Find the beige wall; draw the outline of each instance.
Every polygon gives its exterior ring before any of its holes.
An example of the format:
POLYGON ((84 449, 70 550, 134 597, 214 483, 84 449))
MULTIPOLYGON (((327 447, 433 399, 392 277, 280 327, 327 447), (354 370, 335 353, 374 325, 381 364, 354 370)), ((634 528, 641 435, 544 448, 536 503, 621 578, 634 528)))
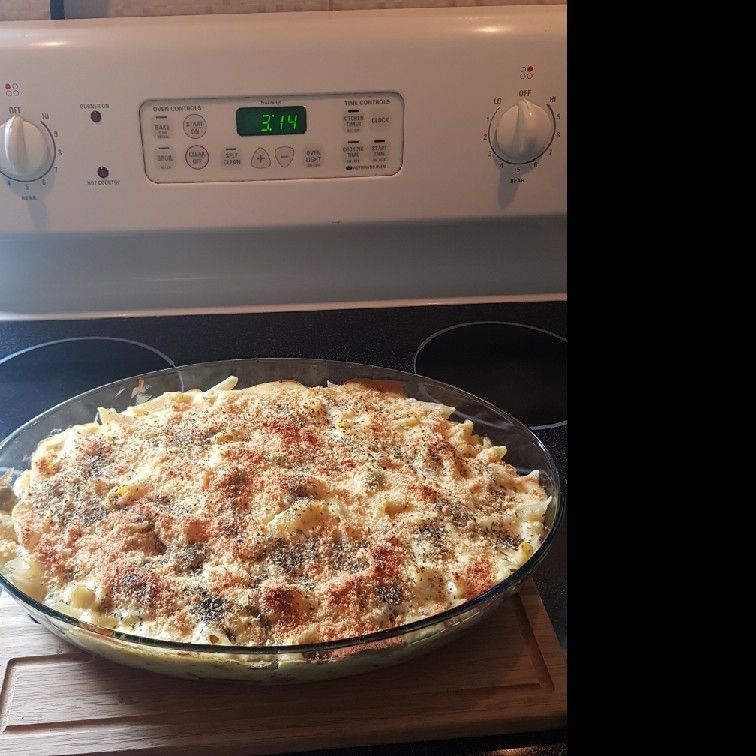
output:
MULTIPOLYGON (((564 4, 567 0, 65 0, 66 16, 72 18, 131 16, 149 16, 218 13, 242 13, 321 10, 350 10, 374 8, 480 6, 544 4, 564 4)), ((49 19, 49 0, 0 0, 0 20, 49 19)))

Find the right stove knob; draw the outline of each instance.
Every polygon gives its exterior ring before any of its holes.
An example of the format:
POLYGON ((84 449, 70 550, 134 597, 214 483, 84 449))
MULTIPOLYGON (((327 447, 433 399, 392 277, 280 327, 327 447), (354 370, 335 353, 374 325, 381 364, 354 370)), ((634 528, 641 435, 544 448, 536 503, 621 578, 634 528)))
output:
POLYGON ((550 115, 542 108, 525 99, 521 99, 518 103, 505 111, 501 116, 495 130, 495 139, 500 157, 511 163, 526 163, 535 160, 546 150, 555 132, 555 124, 550 115))

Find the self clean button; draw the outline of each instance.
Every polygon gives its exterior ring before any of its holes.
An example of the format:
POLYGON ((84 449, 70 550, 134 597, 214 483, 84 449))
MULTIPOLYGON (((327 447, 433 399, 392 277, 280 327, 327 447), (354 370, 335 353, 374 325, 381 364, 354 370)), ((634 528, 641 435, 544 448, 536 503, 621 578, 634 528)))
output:
POLYGON ((241 151, 237 148, 225 148, 221 154, 222 165, 224 169, 232 170, 240 168, 242 164, 241 151))

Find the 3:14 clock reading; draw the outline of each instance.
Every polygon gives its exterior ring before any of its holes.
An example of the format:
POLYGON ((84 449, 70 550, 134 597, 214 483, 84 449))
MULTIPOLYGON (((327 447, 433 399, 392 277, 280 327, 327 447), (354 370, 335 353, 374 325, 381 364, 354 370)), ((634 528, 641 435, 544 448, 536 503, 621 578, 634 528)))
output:
POLYGON ((236 109, 236 125, 238 136, 265 136, 297 134, 302 134, 306 132, 307 126, 306 108, 302 106, 292 106, 288 107, 245 107, 236 109))

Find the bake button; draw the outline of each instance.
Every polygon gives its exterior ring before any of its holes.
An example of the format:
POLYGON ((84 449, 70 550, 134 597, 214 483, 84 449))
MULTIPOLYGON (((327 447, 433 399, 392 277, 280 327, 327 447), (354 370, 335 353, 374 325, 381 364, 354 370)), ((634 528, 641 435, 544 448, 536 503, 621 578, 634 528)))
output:
POLYGON ((290 146, 280 146, 275 149, 275 156, 276 160, 281 167, 288 167, 292 161, 294 156, 294 148, 290 146))
POLYGON ((347 133, 357 133, 363 128, 365 119, 365 114, 363 111, 356 109, 347 109, 343 115, 343 120, 344 128, 347 133))
POLYGON ((156 168, 163 170, 169 170, 174 168, 176 164, 175 154, 172 147, 159 147, 154 150, 153 155, 153 163, 156 168))
POLYGON ((252 168, 253 167, 260 170, 271 166, 271 162, 269 155, 265 149, 260 147, 254 151, 251 161, 252 168))
POLYGON ((370 127, 373 131, 383 131, 387 130, 391 127, 392 117, 391 111, 386 109, 377 109, 372 111, 371 111, 369 119, 370 127))
POLYGON ((192 168, 198 170, 203 168, 209 163, 209 153, 202 145, 192 145, 186 150, 185 158, 188 165, 192 168))
POLYGON ((153 133, 156 139, 169 139, 171 136, 171 125, 167 115, 163 115, 161 116, 154 116, 152 120, 153 133))
POLYGON ((222 152, 221 158, 223 168, 232 170, 240 168, 242 164, 241 151, 237 148, 225 148, 222 152))
POLYGON ((386 140, 374 140, 371 146, 371 158, 374 163, 385 164, 388 159, 390 151, 390 143, 386 140))
POLYGON ((317 168, 321 167, 323 156, 323 149, 319 146, 310 146, 305 148, 303 153, 304 159, 303 161, 306 168, 317 168))
POLYGON ((183 129, 186 136, 192 139, 197 139, 201 138, 205 135, 207 128, 206 121, 203 116, 196 114, 189 114, 184 118, 183 125, 183 129))

